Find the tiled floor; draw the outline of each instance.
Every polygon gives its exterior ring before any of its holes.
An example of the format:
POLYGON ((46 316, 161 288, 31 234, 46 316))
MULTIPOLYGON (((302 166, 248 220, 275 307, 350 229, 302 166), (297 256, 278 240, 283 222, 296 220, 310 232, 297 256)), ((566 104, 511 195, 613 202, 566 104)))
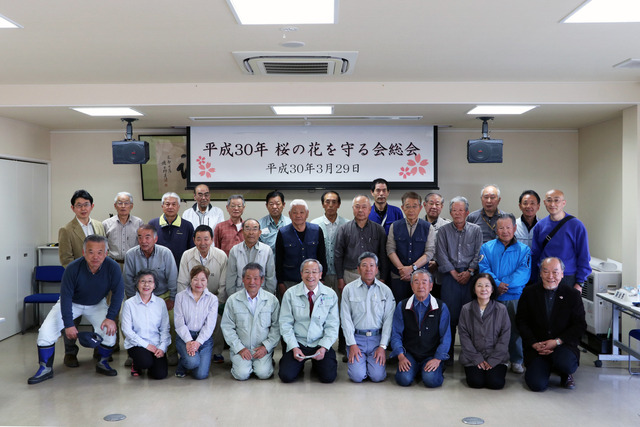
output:
POLYGON ((104 377, 95 373, 90 349, 80 349, 80 368, 70 369, 62 365, 63 349, 61 339, 57 345, 54 378, 37 385, 28 386, 26 381, 37 369, 36 332, 29 332, 23 336, 17 335, 0 342, 0 425, 94 426, 99 425, 160 426, 199 425, 216 426, 348 426, 462 426, 463 417, 475 416, 484 419, 487 426, 640 426, 640 376, 630 377, 625 365, 607 362, 603 368, 594 368, 595 355, 583 353, 579 370, 575 376, 577 387, 572 392, 555 386, 543 393, 530 393, 523 384, 522 376, 508 373, 506 389, 499 391, 471 390, 466 385, 462 368, 458 365, 446 370, 443 388, 430 390, 419 384, 406 388, 398 387, 392 379, 396 366, 388 366, 389 377, 384 383, 350 383, 346 374, 346 364, 339 362, 339 375, 335 384, 322 384, 310 377, 307 366, 304 378, 293 384, 283 384, 277 378, 264 381, 254 379, 244 382, 233 381, 229 372, 230 362, 213 366, 209 380, 176 379, 170 367, 170 378, 159 381, 131 377, 123 365, 125 353, 116 354, 113 365, 120 371, 118 377, 104 377), (102 417, 115 413, 127 415, 124 421, 108 423, 102 417))

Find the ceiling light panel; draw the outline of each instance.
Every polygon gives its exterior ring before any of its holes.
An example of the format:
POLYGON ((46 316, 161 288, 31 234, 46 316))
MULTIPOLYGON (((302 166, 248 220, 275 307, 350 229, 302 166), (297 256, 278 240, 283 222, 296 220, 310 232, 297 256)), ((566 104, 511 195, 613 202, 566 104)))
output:
POLYGON ((243 25, 279 25, 302 24, 334 24, 336 21, 337 5, 338 0, 272 0, 268 1, 262 0, 227 0, 228 3, 238 22, 243 25))
POLYGON ((522 114, 531 110, 538 106, 532 105, 479 105, 474 108, 466 114, 475 115, 481 114, 484 115, 490 114, 501 115, 513 114, 512 115, 522 114))
POLYGON ((637 0, 587 0, 560 22, 567 23, 619 23, 640 22, 640 2, 637 0))
POLYGON ((333 114, 333 106, 273 106, 271 107, 275 114, 280 115, 329 115, 333 114))
POLYGON ((86 108, 73 108, 71 109, 87 115, 97 117, 108 117, 117 116, 121 117, 136 116, 142 116, 143 114, 131 108, 127 107, 88 107, 86 108))
POLYGON ((1 15, 0 16, 0 29, 8 29, 23 28, 22 26, 1 15))

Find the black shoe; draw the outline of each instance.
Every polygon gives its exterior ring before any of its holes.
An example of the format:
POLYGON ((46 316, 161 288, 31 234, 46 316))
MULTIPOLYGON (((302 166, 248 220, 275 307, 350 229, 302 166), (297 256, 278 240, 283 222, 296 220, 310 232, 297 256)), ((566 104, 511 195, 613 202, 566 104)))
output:
POLYGON ((71 368, 75 368, 79 367, 79 363, 77 358, 76 355, 72 354, 65 354, 63 364, 64 362, 64 365, 71 368))
POLYGON ((565 380, 564 377, 561 381, 561 386, 565 387, 564 388, 572 390, 575 389, 575 382, 572 375, 568 375, 565 380))

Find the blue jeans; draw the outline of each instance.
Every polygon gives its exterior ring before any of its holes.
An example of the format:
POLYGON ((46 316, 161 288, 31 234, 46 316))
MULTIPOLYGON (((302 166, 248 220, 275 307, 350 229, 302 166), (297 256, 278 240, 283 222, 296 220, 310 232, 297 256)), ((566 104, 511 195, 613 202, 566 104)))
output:
MULTIPOLYGON (((202 344, 194 356, 188 356, 186 348, 186 343, 178 336, 176 336, 176 345, 178 353, 180 357, 176 371, 178 373, 186 374, 187 371, 191 371, 192 376, 196 379, 204 379, 208 377, 212 354, 213 344, 213 337, 211 337, 202 344)), ((192 339, 195 340, 198 336, 198 332, 190 331, 192 339)))
MULTIPOLYGON (((355 335, 356 343, 362 353, 358 362, 354 357, 354 363, 348 363, 348 376, 352 381, 357 383, 361 382, 368 377, 374 382, 382 382, 386 377, 386 367, 377 363, 374 357, 374 353, 380 344, 380 336, 372 336, 368 337, 363 335, 355 335)), ((349 348, 347 348, 347 356, 349 353, 349 348)))
POLYGON ((444 379, 443 374, 443 362, 441 362, 438 368, 434 371, 430 372, 426 372, 424 368, 427 362, 434 358, 431 357, 424 360, 419 363, 408 353, 404 353, 405 357, 407 357, 411 363, 409 371, 405 372, 401 372, 399 367, 395 375, 396 382, 401 386, 410 386, 413 382, 418 374, 420 374, 423 382, 426 387, 431 388, 441 387, 444 379))
POLYGON ((523 356, 522 341, 515 323, 515 319, 519 300, 498 301, 506 306, 510 321, 511 327, 511 332, 509 344, 510 362, 522 364, 523 360, 523 356))

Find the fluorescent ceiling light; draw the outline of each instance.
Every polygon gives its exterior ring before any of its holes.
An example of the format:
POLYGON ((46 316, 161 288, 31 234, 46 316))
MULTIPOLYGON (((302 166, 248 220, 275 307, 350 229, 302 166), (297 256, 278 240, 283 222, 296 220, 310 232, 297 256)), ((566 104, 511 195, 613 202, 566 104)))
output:
POLYGON ((329 115, 333 114, 333 106, 272 106, 273 111, 278 115, 329 115))
POLYGON ((244 25, 267 25, 308 24, 335 24, 336 4, 338 0, 227 0, 238 22, 244 25))
POLYGON ((0 28, 23 28, 22 26, 1 15, 0 16, 0 28))
POLYGON ((87 108, 73 108, 71 109, 87 115, 92 116, 103 117, 118 116, 122 117, 137 116, 142 116, 143 114, 131 108, 127 107, 89 107, 87 108))
POLYGON ((588 0, 561 21, 564 23, 613 23, 640 22, 640 3, 636 0, 588 0))
POLYGON ((466 114, 483 114, 481 115, 493 114, 497 115, 504 114, 522 114, 531 110, 537 107, 533 105, 479 105, 472 109, 466 114))

